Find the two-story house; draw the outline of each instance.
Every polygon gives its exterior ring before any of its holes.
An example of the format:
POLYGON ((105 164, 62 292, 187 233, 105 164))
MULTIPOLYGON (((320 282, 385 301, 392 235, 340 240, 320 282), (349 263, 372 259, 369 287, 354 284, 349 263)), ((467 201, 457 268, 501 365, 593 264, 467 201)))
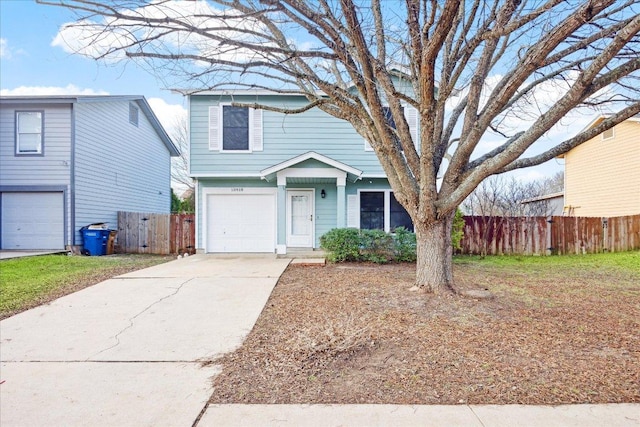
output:
POLYGON ((130 211, 168 213, 170 209, 170 157, 179 154, 144 97, 140 96, 37 96, 15 97, 0 97, 0 248, 5 249, 46 249, 61 250, 68 246, 82 244, 80 228, 93 223, 108 223, 111 228, 117 228, 117 211, 130 211))
MULTIPOLYGON (((640 214, 640 116, 636 115, 582 144, 563 155, 565 163, 564 214, 572 216, 595 217, 623 216, 640 214)), ((599 116, 588 125, 587 130, 605 120, 605 116, 599 116)))
MULTIPOLYGON (((233 106, 231 102, 257 103, 292 109, 303 107, 308 102, 303 97, 261 92, 236 91, 232 92, 199 92, 189 96, 190 126, 190 174, 196 180, 197 246, 199 252, 275 252, 282 254, 293 248, 319 248, 319 237, 332 228, 345 227, 392 230, 399 226, 413 228, 408 214, 394 197, 384 171, 371 147, 349 124, 314 108, 299 114, 290 114, 233 106)), ((417 142, 417 115, 414 109, 405 106, 405 116, 417 142)))

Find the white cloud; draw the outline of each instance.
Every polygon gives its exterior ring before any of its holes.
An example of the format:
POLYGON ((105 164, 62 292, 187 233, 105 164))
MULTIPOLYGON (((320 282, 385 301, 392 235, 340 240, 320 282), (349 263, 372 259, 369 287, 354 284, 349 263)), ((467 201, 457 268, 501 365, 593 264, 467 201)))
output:
MULTIPOLYGON (((69 53, 75 53, 94 58, 100 58, 110 62, 115 62, 126 58, 124 50, 137 51, 141 48, 137 43, 142 40, 145 52, 155 52, 182 54, 189 54, 210 58, 216 57, 222 59, 236 61, 248 60, 256 56, 254 52, 216 41, 185 28, 186 26, 165 22, 161 27, 150 27, 131 20, 107 18, 100 21, 85 20, 78 22, 64 24, 52 42, 52 46, 59 47, 69 53)), ((172 0, 167 2, 152 3, 128 12, 131 16, 143 16, 150 19, 172 18, 196 28, 216 28, 209 31, 222 38, 260 44, 271 43, 263 39, 244 30, 258 31, 261 24, 247 17, 233 18, 237 12, 230 10, 224 12, 214 9, 207 1, 194 1, 172 0)))
POLYGON ((68 53, 79 54, 93 58, 98 58, 106 55, 104 59, 111 62, 119 61, 125 58, 124 52, 117 50, 132 42, 133 38, 123 30, 111 29, 106 31, 104 25, 85 20, 77 23, 68 23, 63 25, 60 30, 51 43, 51 46, 61 48, 68 53))
POLYGON ((96 90, 88 88, 83 89, 71 84, 70 84, 65 87, 45 86, 22 86, 12 89, 0 89, 0 95, 5 96, 40 96, 71 95, 108 95, 108 92, 101 90, 96 90))
POLYGON ((13 59, 17 55, 26 55, 25 51, 21 49, 16 49, 10 46, 8 40, 5 38, 0 38, 0 58, 7 60, 13 59))
POLYGON ((181 121, 186 120, 187 116, 187 110, 182 105, 176 104, 168 104, 164 99, 158 98, 148 98, 147 100, 158 119, 171 138, 176 134, 177 130, 181 124, 181 121))

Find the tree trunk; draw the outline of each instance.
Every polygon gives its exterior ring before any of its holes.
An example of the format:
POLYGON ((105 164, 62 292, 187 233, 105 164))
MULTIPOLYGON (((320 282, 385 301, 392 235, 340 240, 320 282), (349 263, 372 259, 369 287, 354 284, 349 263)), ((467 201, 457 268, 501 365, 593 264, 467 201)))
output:
POLYGON ((437 294, 442 293, 446 291, 453 292, 454 288, 452 266, 452 261, 453 249, 451 239, 451 232, 455 211, 444 219, 433 222, 421 224, 415 224, 416 239, 417 239, 416 285, 425 289, 429 292, 437 294))

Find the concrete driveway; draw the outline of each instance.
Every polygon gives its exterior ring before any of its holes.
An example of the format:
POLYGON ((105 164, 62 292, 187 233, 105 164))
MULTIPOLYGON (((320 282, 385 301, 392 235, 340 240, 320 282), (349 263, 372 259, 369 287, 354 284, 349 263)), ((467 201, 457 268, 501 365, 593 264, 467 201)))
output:
POLYGON ((114 278, 0 322, 0 409, 2 426, 51 425, 80 426, 191 426, 203 410, 211 392, 211 378, 217 371, 215 364, 202 364, 237 348, 252 328, 278 279, 290 261, 269 256, 224 256, 196 255, 114 278))

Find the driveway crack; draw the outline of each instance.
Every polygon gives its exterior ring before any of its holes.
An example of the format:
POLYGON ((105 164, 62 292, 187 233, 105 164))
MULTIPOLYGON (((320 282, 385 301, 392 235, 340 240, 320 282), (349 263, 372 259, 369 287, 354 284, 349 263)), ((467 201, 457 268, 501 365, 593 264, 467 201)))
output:
POLYGON ((135 319, 142 315, 154 306, 160 303, 165 300, 170 298, 176 295, 183 287, 185 285, 193 279, 189 279, 179 285, 175 290, 175 291, 153 302, 146 307, 134 316, 129 319, 129 325, 121 330, 113 337, 116 341, 116 343, 88 357, 85 361, 87 362, 103 353, 116 347, 120 345, 120 336, 125 332, 130 329, 134 326, 135 319))

